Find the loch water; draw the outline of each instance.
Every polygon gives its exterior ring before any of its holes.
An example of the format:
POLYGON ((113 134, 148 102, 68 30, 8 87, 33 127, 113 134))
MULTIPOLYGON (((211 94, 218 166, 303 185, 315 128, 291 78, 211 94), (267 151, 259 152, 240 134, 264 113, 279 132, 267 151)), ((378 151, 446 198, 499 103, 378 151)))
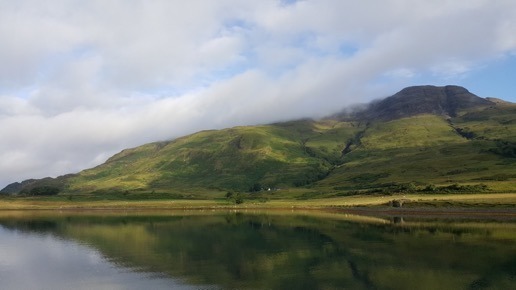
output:
POLYGON ((0 211, 0 289, 516 289, 516 221, 509 219, 471 218, 373 217, 353 215, 344 213, 279 211, 270 212, 200 211, 140 212, 94 212, 0 211))

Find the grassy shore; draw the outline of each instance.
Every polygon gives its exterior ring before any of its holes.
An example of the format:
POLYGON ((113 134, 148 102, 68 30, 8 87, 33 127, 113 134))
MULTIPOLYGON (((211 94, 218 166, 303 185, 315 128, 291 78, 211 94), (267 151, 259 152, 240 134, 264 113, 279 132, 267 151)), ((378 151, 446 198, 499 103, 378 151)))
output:
POLYGON ((224 198, 200 200, 179 199, 175 200, 168 199, 156 200, 71 200, 55 198, 0 198, 0 210, 32 210, 84 210, 88 209, 105 210, 156 209, 196 209, 239 208, 243 209, 252 208, 284 209, 288 208, 315 209, 331 208, 335 209, 344 208, 387 208, 392 200, 400 200, 404 202, 402 208, 450 209, 457 208, 480 209, 502 209, 516 212, 516 193, 495 193, 491 194, 459 194, 399 195, 395 196, 385 195, 351 196, 303 200, 287 199, 256 200, 246 199, 240 205, 224 198))

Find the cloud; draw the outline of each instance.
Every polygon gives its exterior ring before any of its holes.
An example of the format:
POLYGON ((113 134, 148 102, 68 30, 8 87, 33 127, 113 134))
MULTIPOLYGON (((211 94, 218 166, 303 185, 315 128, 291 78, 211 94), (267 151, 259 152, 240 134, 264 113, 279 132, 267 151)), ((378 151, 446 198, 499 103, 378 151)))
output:
POLYGON ((158 277, 149 277, 150 273, 143 273, 137 269, 122 266, 105 256, 98 250, 84 243, 73 241, 51 233, 32 233, 22 229, 11 229, 0 226, 0 253, 1 259, 0 264, 2 283, 2 289, 129 289, 165 289, 169 288, 190 289, 187 285, 182 285, 180 281, 172 278, 158 277))
POLYGON ((459 82, 473 71, 516 53, 516 3, 508 0, 493 1, 479 0, 463 2, 450 0, 428 1, 343 1, 339 0, 301 1, 244 1, 232 0, 210 1, 195 0, 189 1, 49 1, 24 0, 20 1, 0 1, 0 99, 0 185, 30 177, 52 176, 77 171, 100 163, 112 154, 124 148, 154 141, 173 138, 199 130, 271 122, 303 117, 320 117, 334 112, 345 106, 392 94, 403 87, 421 82, 459 82))

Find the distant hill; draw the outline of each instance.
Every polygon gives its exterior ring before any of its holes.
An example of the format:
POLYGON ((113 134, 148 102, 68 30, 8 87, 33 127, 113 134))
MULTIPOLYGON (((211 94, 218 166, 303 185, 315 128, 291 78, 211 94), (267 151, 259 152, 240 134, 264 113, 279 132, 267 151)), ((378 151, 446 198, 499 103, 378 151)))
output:
POLYGON ((97 194, 101 195, 114 194, 154 197, 194 197, 202 193, 233 191, 260 191, 272 194, 298 189, 306 196, 364 194, 379 192, 438 191, 502 191, 516 189, 516 105, 501 100, 481 98, 458 86, 417 86, 404 89, 392 96, 372 103, 359 109, 320 120, 302 120, 258 126, 236 127, 222 130, 204 131, 165 142, 152 143, 124 150, 97 167, 54 179, 31 180, 12 184, 1 190, 7 194, 27 194, 51 191, 62 193, 97 194))

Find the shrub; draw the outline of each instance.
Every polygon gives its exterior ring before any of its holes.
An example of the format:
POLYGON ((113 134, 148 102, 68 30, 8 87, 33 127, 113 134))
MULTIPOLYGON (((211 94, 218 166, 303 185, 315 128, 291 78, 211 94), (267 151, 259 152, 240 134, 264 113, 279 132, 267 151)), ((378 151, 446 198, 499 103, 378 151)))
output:
POLYGON ((420 192, 426 192, 430 193, 434 192, 451 193, 474 192, 484 192, 488 190, 488 189, 487 185, 483 184, 469 185, 460 185, 456 183, 448 186, 442 186, 438 187, 434 185, 431 184, 420 190, 420 192))
POLYGON ((516 144, 506 141, 498 140, 496 143, 497 148, 493 148, 489 150, 491 152, 500 155, 504 157, 512 158, 516 158, 516 144))
POLYGON ((249 192, 260 192, 262 189, 262 185, 260 183, 256 183, 254 184, 250 187, 249 192))
POLYGON ((60 189, 56 187, 52 186, 42 186, 38 187, 35 187, 30 190, 29 194, 32 195, 36 196, 40 196, 57 195, 60 191, 60 189))
POLYGON ((425 188, 424 187, 422 191, 425 192, 434 192, 438 191, 438 187, 433 184, 431 184, 427 185, 425 188))
POLYGON ((235 204, 242 204, 244 201, 243 197, 241 196, 237 196, 235 199, 235 204))

